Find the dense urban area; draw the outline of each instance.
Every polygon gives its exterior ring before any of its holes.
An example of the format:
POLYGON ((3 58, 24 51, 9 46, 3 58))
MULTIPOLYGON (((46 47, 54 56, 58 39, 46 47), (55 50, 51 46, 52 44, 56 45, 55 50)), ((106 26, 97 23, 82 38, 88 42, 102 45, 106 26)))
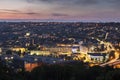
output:
POLYGON ((119 80, 120 72, 120 23, 113 23, 115 22, 107 23, 83 22, 0 22, 0 75, 1 73, 0 79, 3 80, 119 80))
POLYGON ((32 40, 34 40, 34 44, 37 45, 54 46, 57 44, 72 44, 80 42, 78 41, 83 41, 85 45, 86 44, 96 43, 96 40, 92 38, 99 38, 100 40, 104 40, 106 34, 108 34, 108 36, 106 40, 107 41, 112 42, 110 43, 116 44, 120 42, 120 23, 82 23, 76 22, 72 23, 50 22, 22 22, 18 23, 10 22, 12 23, 6 22, 1 22, 0 25, 0 46, 5 47, 12 47, 16 46, 21 47, 26 47, 26 43, 27 43, 32 40))

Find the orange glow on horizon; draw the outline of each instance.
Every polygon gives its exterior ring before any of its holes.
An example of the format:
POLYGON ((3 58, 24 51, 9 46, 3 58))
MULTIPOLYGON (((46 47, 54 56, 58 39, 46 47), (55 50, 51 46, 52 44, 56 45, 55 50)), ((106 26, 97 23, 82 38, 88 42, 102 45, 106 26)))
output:
POLYGON ((48 17, 48 16, 43 14, 39 15, 35 15, 33 14, 34 15, 30 14, 32 15, 26 14, 22 13, 24 14, 19 13, 21 14, 17 13, 1 13, 0 15, 0 19, 47 19, 48 17))

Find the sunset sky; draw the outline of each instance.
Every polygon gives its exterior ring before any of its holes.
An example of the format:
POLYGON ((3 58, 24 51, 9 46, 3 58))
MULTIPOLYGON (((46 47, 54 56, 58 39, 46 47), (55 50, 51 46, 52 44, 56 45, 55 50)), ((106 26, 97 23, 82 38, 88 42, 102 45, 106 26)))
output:
POLYGON ((42 20, 46 19, 53 20, 63 20, 84 21, 115 21, 119 22, 120 20, 120 0, 0 0, 0 19, 38 19, 42 20))

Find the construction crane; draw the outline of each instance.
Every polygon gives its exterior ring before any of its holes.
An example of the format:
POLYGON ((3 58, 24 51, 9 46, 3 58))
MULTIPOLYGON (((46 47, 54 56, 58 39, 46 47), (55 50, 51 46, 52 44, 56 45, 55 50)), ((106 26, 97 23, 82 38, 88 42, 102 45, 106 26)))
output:
POLYGON ((109 34, 108 31, 105 36, 105 40, 106 40, 109 34))

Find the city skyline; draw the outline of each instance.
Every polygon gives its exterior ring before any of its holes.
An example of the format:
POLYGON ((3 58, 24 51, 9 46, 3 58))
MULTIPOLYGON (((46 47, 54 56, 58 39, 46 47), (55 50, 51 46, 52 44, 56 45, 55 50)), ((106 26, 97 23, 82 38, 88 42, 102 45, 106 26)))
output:
POLYGON ((56 21, 81 21, 98 22, 100 21, 105 22, 119 22, 120 20, 120 13, 119 9, 120 5, 119 6, 120 1, 118 0, 103 0, 105 1, 97 0, 63 0, 1 0, 0 3, 0 20, 9 20, 13 19, 14 20, 18 19, 33 20, 41 20, 45 21, 49 20, 56 21))

